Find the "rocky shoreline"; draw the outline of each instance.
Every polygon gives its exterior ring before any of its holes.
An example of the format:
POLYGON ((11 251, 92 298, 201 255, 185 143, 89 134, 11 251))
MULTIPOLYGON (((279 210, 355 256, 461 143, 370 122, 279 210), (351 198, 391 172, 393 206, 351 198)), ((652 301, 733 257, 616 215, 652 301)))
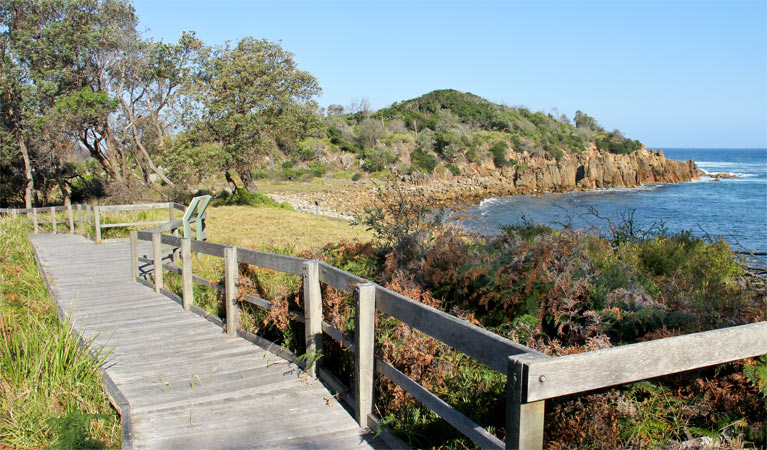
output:
MULTIPOLYGON (((517 163, 506 167, 496 168, 491 161, 480 164, 470 163, 460 165, 461 175, 454 175, 447 171, 434 175, 416 174, 396 176, 395 180, 405 192, 427 199, 435 208, 477 202, 487 198, 514 195, 535 195, 622 187, 631 188, 650 183, 677 183, 698 179, 706 173, 696 167, 694 161, 679 161, 666 159, 662 151, 647 150, 643 148, 630 154, 612 154, 591 149, 581 153, 564 154, 560 159, 535 155, 511 153, 510 157, 517 163)), ((374 202, 375 195, 381 184, 371 180, 357 182, 352 188, 339 191, 297 192, 269 194, 275 200, 289 203, 295 210, 348 220, 374 202)))

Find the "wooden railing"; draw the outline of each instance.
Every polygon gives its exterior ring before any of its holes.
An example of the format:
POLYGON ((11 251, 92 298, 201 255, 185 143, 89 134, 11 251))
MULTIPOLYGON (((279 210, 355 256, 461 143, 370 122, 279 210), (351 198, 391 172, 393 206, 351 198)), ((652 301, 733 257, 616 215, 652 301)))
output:
MULTIPOLYGON (((75 232, 75 210, 79 233, 88 236, 85 224, 93 223, 95 241, 101 240, 101 229, 109 227, 156 225, 146 231, 130 231, 131 277, 180 302, 186 308, 225 328, 228 334, 242 337, 295 362, 297 356, 239 327, 239 307, 237 303, 237 263, 244 263, 300 276, 304 279, 304 311, 293 311, 296 320, 305 324, 307 354, 322 354, 323 333, 355 354, 354 393, 319 362, 306 368, 308 374, 319 378, 342 395, 343 400, 354 407, 356 418, 361 426, 379 426, 381 421, 373 414, 374 396, 374 376, 376 372, 388 378, 480 446, 492 448, 542 448, 545 400, 558 397, 767 354, 767 322, 762 322, 553 358, 337 268, 323 262, 229 246, 177 236, 183 221, 174 219, 174 210, 185 210, 184 206, 172 202, 138 205, 100 206, 81 205, 27 209, 0 209, 0 213, 29 216, 37 233, 39 224, 50 223, 53 232, 57 232, 57 212, 65 211, 70 234, 75 232), (501 441, 480 426, 387 362, 375 356, 375 311, 381 311, 442 342, 507 376, 506 443, 501 441), (351 338, 322 319, 321 282, 353 295, 355 303, 355 333, 351 338), (169 220, 110 224, 100 224, 101 213, 169 208, 169 220), (224 293, 226 316, 224 321, 195 305, 193 283, 202 284, 224 293), (225 261, 224 283, 208 280, 192 273, 192 251, 221 258, 225 261), (182 297, 163 287, 163 271, 178 273, 182 279, 182 297), (152 258, 139 255, 138 241, 152 241, 152 258), (153 282, 141 277, 139 269, 142 262, 152 264, 153 282), (163 263, 163 244, 172 249, 172 263, 163 263), (39 221, 40 214, 48 214, 51 220, 39 221)), ((272 308, 268 300, 246 294, 244 301, 265 309, 272 308)))
MULTIPOLYGON (((228 334, 240 336, 260 345, 270 345, 269 341, 239 328, 239 307, 237 303, 237 264, 242 263, 302 276, 304 283, 304 312, 296 312, 296 319, 305 325, 307 354, 322 354, 323 333, 355 354, 355 371, 353 393, 319 362, 306 368, 309 375, 318 377, 339 393, 354 410, 359 426, 379 426, 379 419, 373 414, 374 398, 374 376, 376 372, 388 378, 480 446, 487 448, 507 448, 522 449, 543 448, 544 400, 552 398, 767 354, 767 322, 763 322, 572 355, 553 358, 323 262, 187 239, 161 233, 157 231, 131 231, 132 279, 153 286, 155 290, 177 299, 185 309, 192 310, 225 328, 228 334), (422 332, 464 353, 470 357, 507 376, 506 443, 503 442, 387 362, 375 356, 375 311, 385 313, 422 332), (355 305, 355 331, 353 339, 323 320, 321 290, 321 282, 354 296, 355 305), (193 283, 203 284, 224 293, 226 316, 224 321, 194 305, 193 283), (225 282, 219 283, 193 275, 191 252, 196 252, 225 259, 225 282), (163 269, 182 276, 182 297, 163 288, 163 269), (139 266, 140 262, 153 264, 154 284, 140 277, 139 266), (138 241, 148 241, 153 243, 152 258, 138 255, 138 241), (174 263, 163 263, 162 245, 170 246, 174 251, 174 263)), ((267 300, 246 294, 242 300, 269 310, 272 304, 267 300)), ((270 348, 290 360, 295 360, 295 355, 283 349, 270 348)))
MULTIPOLYGON (((39 233, 41 224, 50 224, 52 233, 57 234, 59 222, 57 213, 66 212, 66 217, 62 224, 72 234, 76 233, 92 239, 97 242, 101 242, 103 230, 108 228, 162 225, 156 231, 166 231, 177 230, 182 227, 182 221, 175 219, 177 211, 181 211, 182 216, 186 210, 186 206, 173 202, 164 202, 129 205, 108 205, 104 206, 83 204, 50 207, 5 209, 0 207, 0 214, 8 214, 14 216, 26 216, 32 225, 34 233, 39 233), (105 213, 116 213, 128 211, 158 210, 167 209, 170 217, 166 220, 125 222, 119 223, 101 223, 105 213), (94 231, 91 237, 91 227, 94 231), (45 218, 49 220, 40 220, 45 218)), ((193 218, 192 223, 197 219, 193 218)))

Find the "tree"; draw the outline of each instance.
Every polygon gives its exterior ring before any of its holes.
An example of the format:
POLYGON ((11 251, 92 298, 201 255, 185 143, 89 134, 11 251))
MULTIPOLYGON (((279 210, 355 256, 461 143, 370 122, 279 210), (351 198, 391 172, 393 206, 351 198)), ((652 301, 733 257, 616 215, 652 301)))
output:
POLYGON ((168 184, 174 184, 154 163, 153 156, 161 154, 165 144, 168 125, 164 112, 180 103, 181 87, 191 74, 198 53, 203 47, 202 42, 196 38, 193 32, 184 32, 176 45, 159 42, 146 42, 134 39, 129 41, 123 50, 123 54, 113 69, 110 85, 121 106, 121 128, 126 134, 122 140, 131 143, 135 152, 137 164, 143 175, 146 183, 150 183, 150 174, 154 174, 168 184))
POLYGON ((126 164, 115 138, 111 132, 108 119, 111 109, 106 107, 102 93, 106 92, 109 69, 118 54, 118 50, 128 37, 137 38, 135 30, 137 20, 130 4, 124 0, 38 0, 34 1, 0 0, 0 63, 2 67, 0 94, 2 98, 3 132, 13 136, 14 146, 5 146, 4 151, 15 151, 21 153, 25 175, 25 203, 30 207, 34 183, 33 170, 38 176, 47 170, 59 175, 64 163, 57 151, 69 151, 72 147, 61 142, 51 146, 51 140, 39 139, 44 136, 52 137, 59 132, 50 128, 53 123, 58 129, 67 125, 73 127, 62 132, 72 138, 77 137, 112 177, 121 178, 120 164, 126 164), (80 106, 86 103, 90 109, 82 114, 73 110, 66 110, 66 106, 80 106), (53 115, 68 112, 67 120, 60 122, 53 115), (98 118, 93 116, 97 113, 104 114, 98 118))
POLYGON ((574 117, 574 121, 577 128, 586 129, 591 130, 597 132, 601 132, 605 131, 603 127, 601 127, 595 119, 579 110, 577 110, 574 117))
POLYGON ((251 168, 266 152, 266 148, 283 140, 296 140, 318 123, 317 105, 312 98, 321 92, 316 79, 307 72, 298 70, 291 54, 273 42, 246 37, 233 48, 228 44, 224 47, 211 49, 204 57, 200 71, 190 88, 190 95, 193 100, 192 107, 200 107, 189 116, 195 121, 194 125, 201 138, 220 143, 226 156, 227 167, 236 171, 246 186, 251 184, 251 168))

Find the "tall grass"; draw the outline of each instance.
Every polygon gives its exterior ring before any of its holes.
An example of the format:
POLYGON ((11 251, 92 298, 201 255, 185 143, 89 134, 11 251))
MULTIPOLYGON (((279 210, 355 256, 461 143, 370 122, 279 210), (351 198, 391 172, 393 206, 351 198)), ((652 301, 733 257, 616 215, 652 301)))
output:
POLYGON ((69 325, 59 322, 54 304, 38 271, 30 242, 26 236, 29 226, 24 224, 22 219, 0 218, 0 448, 114 448, 121 447, 119 417, 111 407, 103 390, 98 361, 89 356, 88 349, 79 346, 77 337, 70 332, 69 325))

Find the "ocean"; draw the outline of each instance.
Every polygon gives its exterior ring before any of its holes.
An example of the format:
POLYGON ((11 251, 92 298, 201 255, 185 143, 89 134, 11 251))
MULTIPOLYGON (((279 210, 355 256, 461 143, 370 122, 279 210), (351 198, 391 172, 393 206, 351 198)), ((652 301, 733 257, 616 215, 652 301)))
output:
POLYGON ((664 148, 665 157, 682 161, 693 159, 699 168, 710 174, 727 173, 736 176, 715 181, 707 176, 695 181, 676 184, 650 184, 631 189, 622 188, 539 196, 512 196, 487 199, 458 213, 464 226, 472 230, 487 233, 497 232, 500 226, 525 220, 557 227, 569 226, 604 233, 609 229, 609 220, 616 224, 633 212, 633 222, 639 228, 645 230, 663 225, 670 233, 688 229, 696 236, 726 239, 736 250, 767 252, 767 149, 720 149, 664 148))

